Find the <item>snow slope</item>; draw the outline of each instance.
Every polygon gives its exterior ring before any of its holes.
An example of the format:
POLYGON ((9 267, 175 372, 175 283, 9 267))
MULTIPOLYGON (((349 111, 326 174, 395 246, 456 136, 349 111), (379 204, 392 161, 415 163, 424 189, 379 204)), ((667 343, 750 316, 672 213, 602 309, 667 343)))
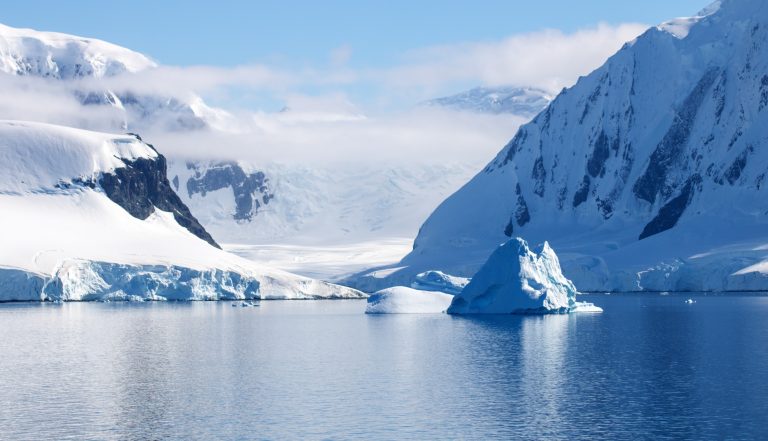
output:
POLYGON ((622 48, 601 67, 561 93, 542 113, 520 130, 483 171, 441 204, 422 226, 411 253, 399 264, 354 276, 348 283, 370 289, 410 283, 418 273, 432 269, 459 276, 472 276, 496 247, 514 234, 534 243, 548 241, 559 250, 564 272, 582 291, 697 290, 767 290, 768 201, 765 182, 768 156, 768 4, 755 0, 722 0, 691 18, 675 20, 651 29, 622 48))
POLYGON ((134 136, 105 134, 37 123, 0 121, 0 224, 0 300, 70 300, 149 299, 202 300, 226 298, 283 298, 360 297, 356 291, 270 269, 218 249, 201 239, 209 238, 173 193, 163 193, 167 187, 156 185, 157 176, 144 176, 154 169, 149 165, 157 163, 164 173, 164 158, 152 147, 134 136), (148 203, 149 211, 140 210, 148 203))

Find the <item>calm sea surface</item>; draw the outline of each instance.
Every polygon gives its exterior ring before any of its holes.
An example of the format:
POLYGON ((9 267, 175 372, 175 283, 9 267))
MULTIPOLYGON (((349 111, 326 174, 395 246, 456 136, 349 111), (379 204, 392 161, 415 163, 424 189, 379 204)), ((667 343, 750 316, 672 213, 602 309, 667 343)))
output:
POLYGON ((695 297, 697 304, 684 304, 684 297, 648 295, 587 297, 606 309, 604 315, 457 317, 442 315, 364 316, 365 301, 262 302, 259 308, 230 307, 230 303, 64 304, 0 304, 0 440, 80 439, 183 440, 246 439, 752 439, 768 437, 768 297, 726 296, 695 297))

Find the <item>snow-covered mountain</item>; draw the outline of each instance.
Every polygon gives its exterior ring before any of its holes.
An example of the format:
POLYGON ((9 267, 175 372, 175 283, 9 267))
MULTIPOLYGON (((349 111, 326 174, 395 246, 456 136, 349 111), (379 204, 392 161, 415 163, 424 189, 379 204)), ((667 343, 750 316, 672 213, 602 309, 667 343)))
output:
MULTIPOLYGON (((344 158, 334 163, 322 163, 292 158, 284 162, 279 158, 255 161, 237 157, 236 149, 224 145, 220 158, 207 145, 202 155, 198 135, 217 140, 222 121, 227 121, 227 112, 207 107, 200 97, 173 97, 141 94, 128 90, 99 89, 97 79, 141 74, 158 66, 146 56, 102 41, 68 35, 0 27, 5 43, 1 53, 8 61, 3 71, 21 81, 33 76, 71 93, 83 107, 80 128, 140 133, 147 139, 155 139, 173 130, 175 153, 169 156, 169 178, 174 189, 204 227, 222 244, 244 256, 317 277, 329 277, 359 270, 372 264, 395 261, 406 252, 422 221, 446 197, 457 189, 483 166, 483 161, 460 161, 448 155, 426 161, 416 161, 410 156, 386 163, 365 159, 351 162, 344 158), (184 153, 186 139, 196 144, 197 152, 184 153), (92 121, 105 118, 111 122, 106 129, 92 121), (201 161, 194 154, 206 157, 201 161)), ((270 133, 304 130, 330 131, 329 127, 345 124, 352 130, 375 125, 350 103, 299 100, 274 115, 255 114, 249 129, 258 132, 262 140, 270 133)), ((509 130, 498 130, 498 140, 510 136, 518 125, 527 119, 527 106, 521 115, 461 115, 466 119, 474 120, 498 118, 510 121, 509 130)), ((418 132, 418 119, 448 119, 453 112, 441 109, 417 109, 408 131, 418 132)), ((314 136, 306 136, 306 150, 332 149, 337 135, 332 134, 316 141, 314 136)), ((433 142, 437 151, 439 141, 413 139, 415 149, 433 142)), ((466 149, 475 149, 470 136, 466 149)), ((258 150, 261 146, 255 140, 251 149, 258 150)))
POLYGON ((144 55, 116 45, 99 40, 52 32, 42 32, 29 29, 18 29, 0 24, 0 71, 16 75, 26 75, 67 80, 88 77, 104 77, 127 73, 133 73, 157 66, 154 62, 144 55))
POLYGON ((482 113, 498 114, 507 113, 529 118, 534 117, 550 103, 553 97, 548 92, 535 88, 506 86, 507 87, 478 87, 458 94, 426 101, 423 105, 442 107, 458 110, 482 113))
POLYGON ((43 32, 30 29, 21 29, 0 25, 0 72, 11 75, 37 77, 62 82, 62 87, 68 88, 81 105, 89 107, 101 106, 105 108, 105 113, 113 116, 105 128, 99 124, 96 128, 115 130, 145 131, 150 129, 171 130, 202 129, 227 118, 226 112, 208 107, 201 98, 193 95, 182 97, 153 95, 125 90, 103 90, 95 88, 96 84, 77 82, 71 80, 98 79, 135 74, 158 67, 156 63, 143 54, 100 40, 53 32, 43 32))
POLYGON ((260 298, 360 297, 359 292, 264 267, 221 250, 176 194, 166 176, 166 159, 137 136, 108 134, 30 122, 0 121, 0 233, 0 300, 160 300, 164 299, 191 300, 260 298))
POLYGON ((424 222, 412 252, 398 265, 360 275, 350 282, 368 289, 403 283, 424 270, 440 270, 454 275, 471 276, 498 245, 513 236, 521 236, 534 244, 547 240, 560 251, 564 272, 582 290, 768 290, 768 203, 766 183, 768 164, 768 4, 759 0, 721 0, 692 18, 677 19, 653 28, 625 46, 598 69, 564 91, 530 123, 522 127, 487 167, 447 200, 424 222))

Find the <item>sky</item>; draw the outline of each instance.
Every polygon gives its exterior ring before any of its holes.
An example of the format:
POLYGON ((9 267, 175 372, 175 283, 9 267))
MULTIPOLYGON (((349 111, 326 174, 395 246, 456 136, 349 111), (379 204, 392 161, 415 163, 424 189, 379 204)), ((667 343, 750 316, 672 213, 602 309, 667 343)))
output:
POLYGON ((510 35, 546 29, 557 29, 568 33, 600 23, 637 23, 656 24, 674 17, 693 15, 705 6, 708 0, 654 0, 632 1, 600 0, 476 0, 472 1, 440 0, 301 1, 291 0, 234 1, 230 0, 204 1, 138 0, 127 1, 79 0, 72 2, 44 0, 7 1, 0 13, 0 22, 10 26, 63 32, 103 39, 144 53, 164 64, 184 66, 197 65, 233 66, 258 63, 278 64, 294 67, 331 61, 334 55, 349 53, 349 63, 356 67, 381 67, 396 62, 404 53, 417 48, 440 45, 501 40, 510 35))
MULTIPOLYGON (((195 95, 227 113, 221 131, 187 134, 175 132, 153 133, 151 139, 160 141, 164 151, 232 159, 251 157, 257 160, 296 158, 304 160, 349 159, 372 160, 384 154, 395 161, 404 156, 431 161, 459 160, 486 161, 512 136, 523 121, 518 118, 427 111, 417 105, 424 100, 461 92, 472 87, 509 85, 540 88, 553 95, 603 64, 608 57, 652 25, 678 16, 691 16, 706 6, 707 0, 579 1, 568 0, 382 1, 182 1, 135 0, 128 2, 82 0, 74 2, 28 0, 3 4, 0 24, 102 39, 145 54, 160 64, 158 68, 74 86, 187 99, 195 95), (278 111, 289 108, 290 115, 278 111)), ((47 80, 2 77, 0 83, 0 118, 34 120, 101 129, 94 121, 112 118, 97 109, 81 109, 68 88, 47 80)))

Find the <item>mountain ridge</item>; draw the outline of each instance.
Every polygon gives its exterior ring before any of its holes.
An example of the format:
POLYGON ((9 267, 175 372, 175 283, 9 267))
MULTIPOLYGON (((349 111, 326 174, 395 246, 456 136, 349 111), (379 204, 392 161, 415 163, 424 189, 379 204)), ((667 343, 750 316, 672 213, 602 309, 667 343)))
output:
POLYGON ((460 276, 471 276, 494 248, 511 236, 521 236, 535 244, 548 240, 562 252, 564 273, 582 290, 669 290, 768 289, 768 281, 758 272, 736 277, 743 269, 762 262, 759 249, 768 239, 763 232, 768 205, 761 203, 768 155, 761 146, 768 142, 765 126, 768 97, 768 60, 765 49, 768 39, 768 15, 765 5, 751 0, 727 0, 715 3, 693 19, 675 21, 689 26, 683 33, 678 25, 673 33, 666 25, 654 27, 626 45, 602 66, 564 91, 530 123, 522 126, 514 137, 478 175, 441 204, 422 226, 413 251, 389 272, 382 270, 357 275, 350 283, 367 288, 410 280, 418 271, 437 270, 460 276), (719 262, 712 255, 722 256, 717 276, 701 276, 719 262), (737 243, 746 244, 736 250, 728 247, 737 243))

